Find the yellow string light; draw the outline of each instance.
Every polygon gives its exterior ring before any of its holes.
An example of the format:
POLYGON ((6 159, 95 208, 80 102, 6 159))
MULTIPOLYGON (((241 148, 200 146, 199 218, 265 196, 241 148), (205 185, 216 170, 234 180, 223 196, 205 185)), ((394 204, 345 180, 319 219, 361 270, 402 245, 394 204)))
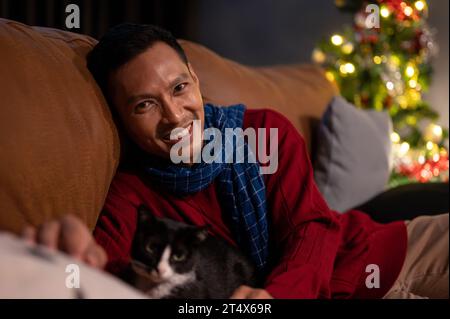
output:
POLYGON ((349 42, 345 43, 342 47, 342 52, 345 54, 351 54, 353 52, 354 48, 353 44, 349 42))
POLYGON ((312 57, 314 62, 321 64, 322 63, 326 60, 326 56, 323 51, 322 51, 319 49, 314 49, 313 52, 312 57))
POLYGON ((406 94, 411 104, 417 104, 422 98, 422 97, 421 93, 414 89, 408 89, 406 94))
POLYGON ((392 132, 390 136, 392 142, 395 143, 399 143, 400 141, 400 137, 398 133, 394 132, 392 132))
POLYGON ((400 145, 399 154, 401 157, 405 155, 406 155, 410 148, 410 147, 409 143, 405 142, 404 142, 400 145))
POLYGON ((410 16, 411 16, 413 12, 413 8, 409 7, 411 6, 406 6, 404 9, 404 14, 409 17, 410 16))
POLYGON ((385 18, 389 17, 390 13, 389 9, 385 6, 382 6, 380 10, 380 15, 384 18, 385 18))
POLYGON ((417 118, 415 116, 411 115, 410 115, 406 117, 406 123, 411 126, 413 126, 417 124, 417 118))
POLYGON ((425 128, 424 135, 424 139, 428 141, 431 141, 435 143, 439 143, 441 141, 443 133, 442 127, 438 125, 431 123, 425 128))
POLYGON ((408 65, 406 68, 405 72, 406 76, 410 77, 409 78, 413 77, 415 73, 415 69, 412 65, 408 65))
POLYGON ((336 45, 334 46, 339 46, 343 44, 344 40, 343 37, 337 34, 336 34, 332 36, 331 39, 332 44, 336 45))
POLYGON ((403 109, 407 109, 408 107, 408 102, 407 98, 403 95, 397 97, 397 102, 400 106, 403 109))
POLYGON ((414 5, 415 7, 418 11, 422 11, 425 7, 425 3, 424 2, 419 0, 420 1, 416 1, 414 5))
POLYGON ((410 79, 408 83, 411 88, 416 88, 417 86, 417 81, 413 79, 410 79))
POLYGON ((442 137, 443 131, 441 126, 437 125, 433 125, 432 130, 433 134, 437 137, 442 137))
POLYGON ((346 63, 345 66, 347 73, 351 74, 355 72, 355 66, 351 63, 346 63))
POLYGON ((386 88, 390 91, 392 91, 395 87, 393 82, 389 81, 386 83, 386 88))
POLYGON ((354 65, 352 63, 348 62, 341 65, 339 69, 342 75, 345 75, 354 73, 356 69, 354 65))
POLYGON ((335 81, 335 77, 333 73, 331 71, 327 71, 325 74, 326 78, 331 82, 334 82, 335 81))
POLYGON ((393 65, 398 66, 400 65, 400 61, 401 62, 399 57, 395 55, 391 55, 390 58, 390 63, 395 64, 393 65))

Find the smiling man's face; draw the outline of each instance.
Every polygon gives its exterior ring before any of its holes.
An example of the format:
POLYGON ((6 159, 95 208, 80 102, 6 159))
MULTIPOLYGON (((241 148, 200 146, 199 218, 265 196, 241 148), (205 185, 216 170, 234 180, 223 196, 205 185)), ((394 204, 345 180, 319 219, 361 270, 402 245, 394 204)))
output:
POLYGON ((201 139, 192 140, 192 120, 200 120, 202 132, 204 123, 204 114, 203 103, 200 91, 198 79, 191 66, 186 65, 175 50, 163 42, 158 42, 122 66, 109 76, 109 90, 112 102, 117 110, 125 129, 130 137, 137 145, 148 153, 168 159, 170 155, 170 148, 179 140, 170 140, 170 133, 175 128, 188 128, 191 142, 190 144, 191 154, 196 154, 201 148, 201 139))

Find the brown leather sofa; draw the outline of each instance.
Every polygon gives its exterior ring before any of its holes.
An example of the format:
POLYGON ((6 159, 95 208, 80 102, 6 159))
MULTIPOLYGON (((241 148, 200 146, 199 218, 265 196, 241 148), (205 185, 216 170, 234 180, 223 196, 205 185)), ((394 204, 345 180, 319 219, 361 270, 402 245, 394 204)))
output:
MULTIPOLYGON (((118 134, 105 100, 86 67, 85 56, 97 41, 89 37, 54 29, 32 27, 13 21, 0 19, 0 229, 19 232, 25 223, 36 225, 46 220, 68 213, 78 215, 92 230, 102 207, 110 184, 119 162, 120 146, 118 134)), ((311 141, 311 119, 319 119, 336 90, 325 78, 321 70, 311 65, 293 65, 262 67, 258 68, 244 66, 221 57, 201 45, 186 41, 181 41, 194 68, 199 77, 205 102, 211 102, 221 105, 243 103, 252 108, 273 108, 287 116, 304 136, 309 146, 311 141)))

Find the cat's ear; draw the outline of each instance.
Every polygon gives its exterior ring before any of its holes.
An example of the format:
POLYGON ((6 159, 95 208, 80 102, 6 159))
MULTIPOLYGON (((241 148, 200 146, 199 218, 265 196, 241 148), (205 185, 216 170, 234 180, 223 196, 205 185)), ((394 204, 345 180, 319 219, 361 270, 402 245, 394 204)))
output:
POLYGON ((140 205, 138 208, 138 225, 146 224, 148 223, 152 223, 155 219, 154 215, 152 214, 148 208, 144 205, 140 205))
POLYGON ((209 235, 209 231, 210 227, 208 224, 197 229, 196 233, 195 234, 196 238, 198 242, 203 242, 209 235))

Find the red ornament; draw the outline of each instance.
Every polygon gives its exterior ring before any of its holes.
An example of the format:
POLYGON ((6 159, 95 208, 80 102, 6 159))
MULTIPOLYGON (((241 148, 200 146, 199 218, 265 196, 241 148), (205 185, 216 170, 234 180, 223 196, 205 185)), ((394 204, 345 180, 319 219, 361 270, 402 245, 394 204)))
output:
POLYGON ((432 159, 428 159, 422 164, 417 161, 413 163, 407 164, 403 164, 396 168, 397 173, 410 179, 417 181, 421 183, 425 183, 429 182, 434 178, 446 182, 448 181, 449 159, 448 154, 444 155, 441 155, 437 161, 435 161, 432 159))
POLYGON ((384 101, 384 106, 386 109, 390 109, 392 107, 393 103, 393 98, 389 95, 387 95, 384 101))
POLYGON ((418 12, 413 6, 409 6, 405 1, 401 0, 379 0, 380 5, 381 4, 385 4, 388 8, 390 12, 392 12, 399 21, 412 20, 416 20, 420 19, 418 12), (409 16, 405 14, 405 9, 408 5, 412 10, 411 14, 409 16))

